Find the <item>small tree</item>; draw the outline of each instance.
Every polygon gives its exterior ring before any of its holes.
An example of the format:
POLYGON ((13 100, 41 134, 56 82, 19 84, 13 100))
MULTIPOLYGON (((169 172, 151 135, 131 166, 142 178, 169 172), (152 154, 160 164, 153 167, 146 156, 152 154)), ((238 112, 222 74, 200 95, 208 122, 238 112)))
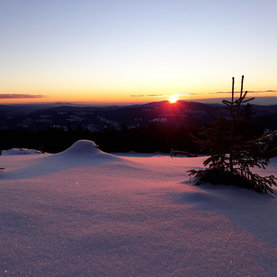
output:
POLYGON ((251 138, 246 130, 249 125, 252 112, 251 106, 248 102, 255 98, 246 99, 247 91, 243 92, 244 75, 242 76, 240 93, 236 100, 234 88, 235 80, 233 76, 232 81, 232 93, 230 101, 226 100, 222 101, 228 113, 228 117, 218 116, 210 127, 203 128, 200 132, 200 138, 197 138, 196 141, 202 150, 208 151, 210 155, 203 163, 206 168, 203 170, 190 170, 188 175, 196 177, 197 184, 207 182, 217 184, 232 184, 254 190, 260 193, 265 193, 269 192, 273 193, 272 187, 276 185, 276 178, 272 175, 263 177, 251 171, 253 167, 265 169, 269 161, 268 157, 264 153, 263 148, 259 138, 255 139, 251 138))

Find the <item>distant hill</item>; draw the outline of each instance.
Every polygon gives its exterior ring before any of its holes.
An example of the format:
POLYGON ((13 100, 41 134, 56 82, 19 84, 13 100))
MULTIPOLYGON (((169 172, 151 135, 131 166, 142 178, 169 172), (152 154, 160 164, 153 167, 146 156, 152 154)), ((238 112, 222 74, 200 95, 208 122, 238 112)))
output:
MULTIPOLYGON (((167 101, 163 101, 144 104, 131 105, 127 106, 107 106, 103 107, 97 106, 92 106, 76 105, 68 103, 13 105, 0 105, 0 129, 20 129, 35 130, 48 128, 48 126, 66 129, 71 128, 83 128, 92 131, 100 131, 106 128, 110 128, 119 129, 123 127, 134 128, 141 128, 153 123, 159 125, 169 125, 173 127, 190 126, 194 124, 201 125, 205 124, 213 119, 213 114, 219 114, 224 115, 225 111, 224 106, 220 104, 202 103, 197 102, 179 101, 175 104, 171 104, 167 101)), ((254 116, 257 123, 263 128, 270 128, 277 129, 277 105, 253 105, 254 116)))

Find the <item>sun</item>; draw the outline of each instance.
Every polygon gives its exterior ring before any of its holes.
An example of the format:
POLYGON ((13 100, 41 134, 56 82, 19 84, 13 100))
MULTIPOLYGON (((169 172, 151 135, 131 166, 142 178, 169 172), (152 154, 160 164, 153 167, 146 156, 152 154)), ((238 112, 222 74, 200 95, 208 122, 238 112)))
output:
POLYGON ((170 95, 168 100, 170 104, 171 103, 176 103, 178 100, 178 95, 170 95))

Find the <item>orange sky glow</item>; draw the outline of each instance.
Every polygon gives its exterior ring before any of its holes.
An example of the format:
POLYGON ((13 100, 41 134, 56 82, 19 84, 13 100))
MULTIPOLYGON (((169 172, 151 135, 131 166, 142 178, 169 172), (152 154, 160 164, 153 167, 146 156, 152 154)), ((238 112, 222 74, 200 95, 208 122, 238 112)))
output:
POLYGON ((236 77, 236 89, 239 90, 241 75, 245 75, 245 87, 251 97, 277 97, 277 67, 276 34, 277 18, 275 14, 277 7, 277 1, 247 0, 220 1, 216 0, 206 1, 187 1, 171 0, 151 1, 147 0, 135 1, 124 0, 116 1, 74 1, 61 0, 35 1, 13 0, 1 2, 0 17, 1 48, 0 55, 0 104, 13 103, 68 102, 98 104, 115 104, 142 103, 166 100, 172 95, 177 95, 180 100, 224 98, 229 97, 232 76, 236 77))

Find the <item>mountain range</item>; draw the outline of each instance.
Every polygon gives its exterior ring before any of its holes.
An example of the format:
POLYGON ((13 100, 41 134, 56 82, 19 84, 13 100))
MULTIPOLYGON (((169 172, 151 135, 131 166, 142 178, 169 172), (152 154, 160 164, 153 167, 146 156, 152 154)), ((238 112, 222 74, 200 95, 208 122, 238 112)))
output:
MULTIPOLYGON (((121 129, 122 127, 133 128, 142 128, 154 123, 158 125, 183 126, 190 126, 193 124, 201 125, 205 124, 214 118, 214 115, 222 115, 226 114, 225 106, 221 104, 217 104, 181 101, 181 100, 174 104, 171 104, 167 101, 155 102, 144 104, 140 104, 125 106, 90 106, 67 103, 35 104, 0 105, 0 129, 10 129, 15 130, 20 129, 33 130, 46 129, 51 126, 64 129, 73 128, 83 128, 92 131, 100 131, 106 128, 121 129)), ((253 105, 253 117, 256 123, 263 128, 277 129, 277 105, 253 105)))

